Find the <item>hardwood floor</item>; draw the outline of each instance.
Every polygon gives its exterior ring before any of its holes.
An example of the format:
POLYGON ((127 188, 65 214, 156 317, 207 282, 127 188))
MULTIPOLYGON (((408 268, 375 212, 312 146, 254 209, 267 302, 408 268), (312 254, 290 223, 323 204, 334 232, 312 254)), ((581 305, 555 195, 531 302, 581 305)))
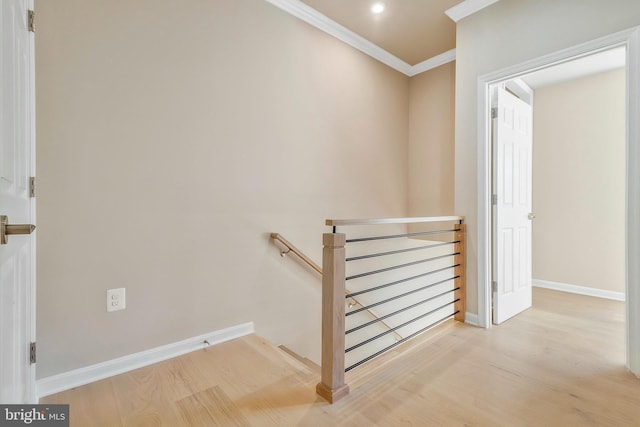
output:
POLYGON ((625 370, 624 303, 534 288, 534 307, 502 325, 485 330, 451 322, 413 343, 400 359, 379 360, 370 367, 357 368, 347 378, 352 394, 330 406, 314 394, 319 375, 306 364, 255 336, 249 336, 45 398, 42 403, 70 403, 71 426, 319 426, 640 426, 640 380, 625 370))

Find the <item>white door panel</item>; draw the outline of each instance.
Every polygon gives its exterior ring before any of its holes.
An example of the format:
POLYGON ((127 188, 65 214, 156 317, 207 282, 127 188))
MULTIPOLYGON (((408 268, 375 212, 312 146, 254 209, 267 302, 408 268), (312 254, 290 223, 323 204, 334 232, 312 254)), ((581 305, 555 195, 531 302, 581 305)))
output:
MULTIPOLYGON (((33 35, 28 29, 28 10, 32 8, 33 0, 1 0, 0 5, 0 26, 1 30, 0 53, 0 215, 7 216, 9 224, 33 224, 35 219, 34 201, 29 196, 29 180, 34 167, 34 130, 33 35)), ((34 236, 8 236, 8 242, 0 246, 0 403, 26 403, 35 401, 35 368, 30 363, 29 346, 35 335, 34 307, 35 295, 35 253, 34 236)))
POLYGON ((496 284, 493 294, 493 322, 499 324, 531 306, 532 297, 531 270, 531 221, 528 216, 531 211, 532 197, 532 111, 531 106, 499 87, 497 98, 497 116, 493 122, 494 180, 494 193, 497 197, 493 212, 493 261, 493 279, 496 284))

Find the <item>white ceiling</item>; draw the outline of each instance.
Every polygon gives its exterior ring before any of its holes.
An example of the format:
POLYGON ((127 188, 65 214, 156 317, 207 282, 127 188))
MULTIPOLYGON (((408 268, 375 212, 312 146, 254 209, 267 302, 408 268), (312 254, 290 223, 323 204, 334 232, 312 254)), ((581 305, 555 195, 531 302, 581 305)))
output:
POLYGON ((521 77, 522 80, 533 89, 537 89, 590 75, 623 67, 625 66, 626 58, 626 51, 625 47, 621 47, 609 50, 559 64, 521 77))

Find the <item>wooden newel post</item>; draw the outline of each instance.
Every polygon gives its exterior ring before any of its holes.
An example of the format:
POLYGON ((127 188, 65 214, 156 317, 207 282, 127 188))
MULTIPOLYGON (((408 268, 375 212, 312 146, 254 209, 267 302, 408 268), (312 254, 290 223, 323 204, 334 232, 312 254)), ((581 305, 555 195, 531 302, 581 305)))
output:
POLYGON ((455 287, 460 289, 454 293, 454 298, 460 300, 454 304, 454 309, 459 312, 455 316, 455 320, 462 322, 465 322, 466 304, 466 224, 460 224, 455 226, 455 241, 458 241, 455 246, 455 252, 460 254, 455 256, 455 263, 459 265, 455 269, 455 275, 459 276, 455 281, 455 287))
POLYGON ((325 233, 323 237, 323 265, 322 288, 322 341, 321 364, 321 381, 316 388, 317 393, 331 403, 340 399, 349 393, 349 387, 344 383, 345 371, 345 240, 345 235, 340 233, 325 233))

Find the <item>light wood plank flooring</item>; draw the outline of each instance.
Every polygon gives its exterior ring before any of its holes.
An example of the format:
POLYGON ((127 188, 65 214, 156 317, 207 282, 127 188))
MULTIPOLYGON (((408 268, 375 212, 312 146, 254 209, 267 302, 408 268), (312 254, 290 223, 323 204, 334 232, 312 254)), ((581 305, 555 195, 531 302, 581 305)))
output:
POLYGON ((502 325, 486 330, 451 322, 413 343, 400 358, 378 361, 370 368, 364 367, 347 378, 352 390, 350 396, 331 406, 314 395, 318 374, 292 356, 253 335, 45 398, 42 403, 70 403, 71 426, 279 426, 640 426, 640 380, 624 369, 624 303, 534 288, 534 307, 502 325))

